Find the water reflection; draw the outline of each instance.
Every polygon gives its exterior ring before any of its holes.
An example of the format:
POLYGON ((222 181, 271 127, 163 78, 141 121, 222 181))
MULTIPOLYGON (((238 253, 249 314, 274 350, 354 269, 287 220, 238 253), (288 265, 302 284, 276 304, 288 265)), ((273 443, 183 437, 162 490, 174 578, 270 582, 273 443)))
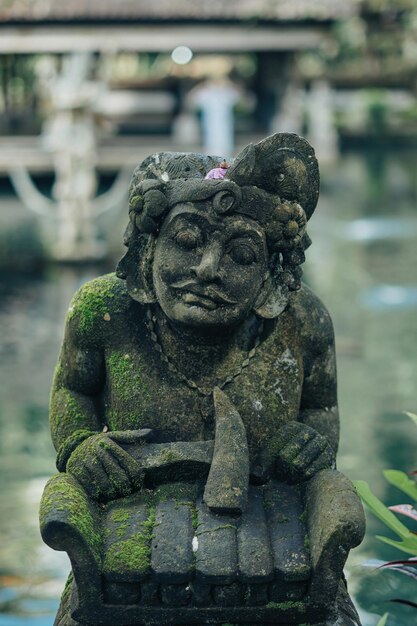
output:
POLYGON ((358 241, 362 241, 398 239, 414 239, 417 235, 417 216, 415 219, 400 217, 402 218, 377 218, 359 219, 349 222, 341 222, 339 229, 338 236, 349 240, 358 241))
MULTIPOLYGON (((391 467, 407 471, 415 466, 416 429, 401 411, 417 411, 415 384, 417 377, 417 278, 414 270, 417 260, 417 217, 415 211, 417 193, 416 158, 405 154, 369 156, 348 155, 331 170, 323 173, 323 186, 319 209, 311 222, 310 231, 314 244, 308 252, 305 274, 307 280, 329 308, 335 324, 339 374, 339 393, 342 427, 339 467, 353 479, 366 479, 386 502, 397 503, 402 499, 382 478, 382 469, 391 467)), ((27 280, 14 278, 3 282, 0 293, 0 373, 2 384, 0 407, 0 626, 27 624, 47 626, 53 623, 53 617, 69 566, 67 556, 44 547, 39 536, 37 514, 38 503, 45 480, 54 472, 54 454, 48 431, 47 406, 51 378, 63 331, 63 319, 73 293, 82 283, 103 272, 103 268, 76 268, 56 267, 41 276, 27 280)), ((407 607, 386 605, 386 601, 393 597, 415 598, 416 583, 397 573, 362 568, 361 563, 373 558, 393 559, 399 556, 394 550, 374 540, 375 533, 385 534, 385 529, 370 517, 367 538, 351 558, 348 572, 351 589, 360 605, 364 626, 376 625, 376 615, 389 610, 393 620, 390 625, 404 626, 412 623, 415 614, 407 607)))

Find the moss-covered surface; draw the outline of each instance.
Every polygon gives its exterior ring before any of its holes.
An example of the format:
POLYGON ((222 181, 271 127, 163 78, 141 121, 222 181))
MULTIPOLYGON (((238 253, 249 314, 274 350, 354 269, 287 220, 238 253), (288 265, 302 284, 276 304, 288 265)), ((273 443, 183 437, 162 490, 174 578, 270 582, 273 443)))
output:
MULTIPOLYGON (((202 491, 202 485, 198 482, 194 483, 180 482, 174 483, 166 483, 152 490, 142 490, 140 494, 140 499, 148 504, 148 506, 155 506, 168 500, 174 500, 180 504, 187 504, 195 508, 194 503, 202 491)), ((197 513, 195 509, 195 519, 198 521, 197 513)))
POLYGON ((67 464, 67 470, 79 480, 94 500, 101 502, 107 502, 123 496, 127 496, 137 491, 143 485, 143 472, 134 460, 126 454, 126 463, 130 459, 131 465, 129 475, 120 464, 114 463, 112 471, 104 474, 101 468, 101 460, 99 454, 100 448, 107 451, 111 452, 115 444, 103 433, 99 433, 82 442, 72 454, 67 464), (91 466, 100 468, 98 472, 91 471, 91 466))
POLYGON ((124 510, 115 510, 110 513, 110 518, 113 523, 115 527, 115 532, 117 537, 120 538, 124 537, 130 526, 131 522, 131 516, 128 511, 124 510))
POLYGON ((115 510, 111 512, 110 517, 111 520, 116 523, 121 523, 128 522, 130 519, 130 515, 128 511, 118 509, 120 510, 115 510))
MULTIPOLYGON (((141 530, 135 533, 125 540, 117 542, 110 547, 105 557, 105 569, 108 571, 115 571, 119 572, 124 571, 133 572, 141 574, 145 573, 150 567, 151 551, 151 542, 153 535, 153 529, 155 525, 155 510, 153 506, 149 510, 148 518, 141 524, 141 530)), ((115 511, 115 514, 122 512, 115 511)))
POLYGON ((114 399, 115 405, 109 416, 111 421, 111 413, 123 413, 115 417, 118 421, 122 421, 124 429, 135 429, 139 427, 142 415, 141 410, 141 403, 139 404, 136 399, 138 396, 143 401, 148 399, 150 394, 143 372, 143 368, 138 364, 137 360, 133 360, 130 355, 113 349, 109 354, 106 361, 107 367, 107 377, 111 397, 114 399))
POLYGON ((83 428, 88 428, 89 422, 88 418, 90 411, 86 404, 86 400, 77 394, 63 386, 55 387, 53 395, 51 398, 50 419, 50 426, 53 433, 60 431, 68 430, 68 436, 71 431, 75 431, 83 428))
POLYGON ((121 311, 119 300, 119 293, 121 288, 117 289, 119 281, 114 274, 108 274, 92 281, 86 284, 77 292, 72 301, 69 310, 67 319, 70 321, 76 317, 78 318, 78 327, 81 332, 86 333, 92 330, 97 320, 102 319, 106 321, 110 321, 111 315, 121 311))
POLYGON ((192 527, 195 532, 198 528, 199 524, 199 519, 197 507, 193 504, 191 504, 190 507, 191 517, 192 523, 192 527))
POLYGON ((98 564, 101 558, 101 550, 102 540, 100 532, 100 528, 97 527, 96 520, 92 514, 88 503, 86 495, 76 482, 69 477, 59 474, 51 479, 48 483, 41 502, 40 515, 40 522, 41 528, 44 528, 50 515, 58 511, 62 511, 66 512, 68 523, 77 529, 91 550, 98 564))
POLYGON ((300 601, 286 601, 284 602, 269 602, 266 606, 266 608, 273 609, 278 609, 282 611, 297 610, 295 611, 301 612, 305 611, 305 604, 300 601))
POLYGON ((68 600, 72 589, 72 585, 74 578, 73 572, 71 571, 68 577, 63 591, 61 597, 61 603, 65 605, 68 600))
POLYGON ((199 536, 203 534, 217 532, 226 529, 230 529, 235 530, 236 526, 232 524, 228 523, 230 524, 219 524, 219 526, 198 532, 195 533, 196 536, 199 536))

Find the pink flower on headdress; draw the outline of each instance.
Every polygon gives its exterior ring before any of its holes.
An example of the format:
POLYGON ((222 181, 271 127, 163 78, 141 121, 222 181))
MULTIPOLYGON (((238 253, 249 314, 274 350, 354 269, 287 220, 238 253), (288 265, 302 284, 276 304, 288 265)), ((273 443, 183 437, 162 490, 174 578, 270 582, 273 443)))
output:
POLYGON ((205 180, 216 179, 223 179, 225 176, 227 172, 228 167, 229 167, 226 161, 222 161, 219 165, 219 166, 215 168, 210 170, 205 177, 205 180))

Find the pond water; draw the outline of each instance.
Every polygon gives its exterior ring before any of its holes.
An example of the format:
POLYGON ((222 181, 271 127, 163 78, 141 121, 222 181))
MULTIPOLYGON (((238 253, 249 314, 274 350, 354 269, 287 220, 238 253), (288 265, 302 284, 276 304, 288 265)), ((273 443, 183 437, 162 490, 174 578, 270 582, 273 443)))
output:
MULTIPOLYGON (((339 468, 353 479, 366 479, 385 502, 396 503, 406 500, 385 482, 381 471, 386 468, 414 470, 417 430, 402 411, 417 411, 417 272, 417 154, 403 153, 379 154, 347 154, 323 174, 321 199, 310 228, 313 245, 307 253, 305 279, 327 305, 335 323, 338 360, 339 394, 342 429, 339 468)), ((0 370, 1 388, 0 411, 0 626, 51 626, 69 566, 66 555, 54 552, 42 544, 38 530, 37 508, 45 481, 54 471, 54 453, 48 431, 47 408, 50 383, 62 336, 64 318, 71 296, 80 285, 109 268, 52 266, 41 275, 29 277, 10 277, 0 285, 0 370)), ((347 572, 351 591, 359 608, 364 626, 374 626, 382 613, 390 611, 388 626, 407 626, 417 621, 415 611, 408 607, 387 603, 390 598, 417 599, 417 582, 400 574, 362 566, 371 559, 400 559, 402 554, 376 540, 375 534, 390 534, 369 515, 366 541, 351 556, 347 572)))

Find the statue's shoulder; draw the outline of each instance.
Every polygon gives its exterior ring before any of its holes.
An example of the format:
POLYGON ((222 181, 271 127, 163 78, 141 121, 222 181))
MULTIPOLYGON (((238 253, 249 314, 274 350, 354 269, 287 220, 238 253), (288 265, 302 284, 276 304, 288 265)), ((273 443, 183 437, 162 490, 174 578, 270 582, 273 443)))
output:
POLYGON ((334 341, 334 335, 332 319, 326 307, 320 299, 306 284, 302 283, 301 287, 296 293, 292 294, 290 306, 290 312, 295 318, 299 332, 304 341, 312 348, 321 349, 322 346, 328 345, 334 341))
POLYGON ((75 294, 70 305, 67 317, 68 328, 85 337, 97 334, 102 337, 110 321, 115 322, 118 318, 126 316, 130 312, 133 302, 127 291, 125 281, 117 277, 115 273, 111 273, 99 277, 84 284, 75 294))

